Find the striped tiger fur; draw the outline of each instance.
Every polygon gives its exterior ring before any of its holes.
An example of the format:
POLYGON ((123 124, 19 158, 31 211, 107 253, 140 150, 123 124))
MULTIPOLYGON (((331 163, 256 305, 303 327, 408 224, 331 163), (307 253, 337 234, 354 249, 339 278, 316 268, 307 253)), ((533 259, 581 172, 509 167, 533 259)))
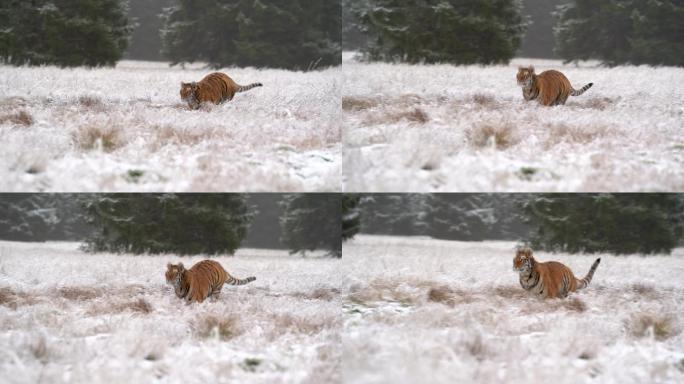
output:
POLYGON ((200 303, 210 296, 217 298, 224 284, 235 285, 244 285, 257 279, 254 277, 248 277, 244 279, 238 279, 231 276, 225 270, 218 262, 211 260, 204 260, 197 263, 189 269, 185 269, 182 263, 176 265, 169 263, 165 274, 166 282, 174 287, 175 294, 182 299, 186 299, 188 303, 195 301, 200 303))
POLYGON ((591 281, 601 259, 599 258, 594 262, 586 276, 582 279, 577 279, 569 268, 562 263, 553 261, 547 262, 537 262, 532 255, 532 251, 528 248, 524 248, 517 251, 513 261, 513 270, 519 273, 519 281, 521 285, 525 290, 533 292, 546 298, 563 298, 567 297, 568 293, 587 287, 591 281))
POLYGON ((204 77, 201 81, 188 83, 181 82, 180 96, 183 101, 188 103, 188 106, 192 109, 198 109, 202 103, 207 102, 218 104, 232 100, 235 94, 240 92, 244 92, 263 85, 260 83, 254 83, 244 86, 239 85, 224 73, 216 72, 204 77))
POLYGON ((577 90, 574 89, 565 75, 558 71, 552 70, 545 71, 537 75, 532 65, 528 67, 519 67, 518 72, 516 76, 518 85, 522 87, 523 98, 528 101, 536 99, 540 104, 547 106, 561 105, 565 104, 568 96, 577 96, 581 95, 594 85, 590 83, 577 90))

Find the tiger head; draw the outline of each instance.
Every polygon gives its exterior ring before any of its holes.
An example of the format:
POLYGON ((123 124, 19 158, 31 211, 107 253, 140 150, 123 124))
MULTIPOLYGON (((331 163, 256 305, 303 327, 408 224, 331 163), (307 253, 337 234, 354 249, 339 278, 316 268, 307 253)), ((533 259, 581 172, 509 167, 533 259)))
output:
POLYGON ((532 255, 532 250, 528 248, 519 248, 516 252, 513 262, 513 267, 514 271, 521 273, 530 271, 532 268, 534 263, 534 259, 532 255))
POLYGON ((182 277, 185 271, 185 269, 182 263, 176 265, 169 263, 167 265, 167 270, 165 274, 167 284, 174 285, 174 286, 180 283, 182 277))
POLYGON ((195 109, 199 107, 199 101, 197 95, 197 90, 199 89, 199 85, 195 82, 187 83, 181 82, 180 96, 183 102, 187 102, 190 107, 195 109))
POLYGON ((528 67, 518 67, 518 71, 516 76, 518 85, 522 87, 527 87, 527 88, 531 87, 535 74, 533 65, 528 67))

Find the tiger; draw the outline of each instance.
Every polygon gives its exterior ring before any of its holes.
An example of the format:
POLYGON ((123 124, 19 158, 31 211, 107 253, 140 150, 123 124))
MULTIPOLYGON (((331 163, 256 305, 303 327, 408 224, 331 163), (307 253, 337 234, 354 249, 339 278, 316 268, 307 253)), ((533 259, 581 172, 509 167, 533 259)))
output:
POLYGON ((576 96, 582 95, 586 91, 593 86, 593 83, 589 83, 578 90, 574 89, 565 75, 559 71, 553 70, 548 70, 536 75, 533 65, 528 67, 519 67, 518 72, 516 76, 518 85, 522 87, 523 98, 527 101, 536 100, 541 104, 547 106, 564 105, 569 95, 576 96))
POLYGON ((214 104, 220 104, 226 101, 232 100, 235 94, 240 92, 244 92, 254 88, 264 86, 260 83, 254 83, 244 86, 239 85, 224 73, 214 72, 204 77, 201 81, 188 83, 181 82, 180 94, 182 101, 187 102, 190 109, 198 109, 203 102, 210 102, 214 104))
POLYGON ((545 262, 537 262, 532 255, 532 250, 528 248, 522 248, 517 251, 513 261, 513 270, 519 273, 519 281, 523 289, 533 292, 546 298, 563 298, 567 297, 568 293, 585 288, 589 285, 598 266, 601 260, 600 258, 596 259, 587 275, 582 279, 577 279, 569 268, 562 263, 553 261, 545 262))
POLYGON ((201 303, 210 296, 216 299, 220 293, 222 287, 224 283, 232 285, 243 285, 256 280, 256 277, 248 277, 244 279, 237 279, 228 274, 222 266, 218 262, 211 260, 204 260, 197 263, 189 269, 185 269, 182 263, 176 265, 168 263, 165 275, 167 284, 173 285, 175 293, 178 298, 185 299, 189 303, 196 302, 201 303))

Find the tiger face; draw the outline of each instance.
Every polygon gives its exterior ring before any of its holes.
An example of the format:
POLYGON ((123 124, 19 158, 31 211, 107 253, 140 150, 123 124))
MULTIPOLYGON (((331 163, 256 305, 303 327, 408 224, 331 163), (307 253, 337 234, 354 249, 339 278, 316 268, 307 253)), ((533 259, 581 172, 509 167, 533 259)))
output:
POLYGON ((516 77, 518 85, 525 88, 528 88, 532 86, 533 79, 534 73, 534 67, 531 66, 527 67, 519 67, 516 77))
POLYGON ((175 265, 168 262, 167 269, 165 275, 167 284, 174 285, 174 286, 180 283, 181 278, 183 273, 185 269, 182 263, 175 265))
POLYGON ((532 268, 533 259, 532 255, 532 251, 528 248, 518 249, 513 261, 513 267, 514 271, 521 273, 525 272, 529 272, 532 268))
POLYGON ((180 96, 183 102, 188 103, 191 108, 195 108, 199 107, 199 101, 197 95, 197 90, 200 88, 196 82, 188 83, 181 82, 180 96))

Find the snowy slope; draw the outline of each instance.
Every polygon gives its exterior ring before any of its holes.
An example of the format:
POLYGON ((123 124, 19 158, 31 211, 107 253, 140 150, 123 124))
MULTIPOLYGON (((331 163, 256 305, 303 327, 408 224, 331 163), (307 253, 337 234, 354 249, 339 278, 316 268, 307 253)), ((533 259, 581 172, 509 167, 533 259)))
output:
POLYGON ((560 61, 517 59, 507 66, 467 66, 433 65, 427 66, 356 62, 350 52, 344 54, 342 103, 345 120, 343 139, 345 145, 343 178, 346 190, 355 192, 540 191, 684 191, 684 88, 684 68, 635 66, 605 68, 591 62, 578 65, 563 65, 560 61), (538 73, 550 68, 562 70, 576 89, 592 81, 595 85, 583 95, 570 98, 565 106, 549 108, 524 101, 515 79, 518 65, 534 64, 538 73))
POLYGON ((340 189, 341 175, 340 69, 306 73, 285 71, 232 68, 221 69, 239 83, 263 82, 264 87, 237 94, 233 102, 192 112, 179 100, 180 81, 198 81, 211 70, 195 65, 183 69, 162 63, 123 61, 114 68, 92 69, 61 69, 53 67, 18 67, 0 66, 0 177, 0 191, 336 191, 340 189))
POLYGON ((569 266, 577 275, 584 276, 596 257, 603 258, 590 286, 564 300, 540 300, 522 291, 512 267, 514 244, 506 242, 465 243, 416 238, 359 236, 344 246, 345 271, 349 277, 342 289, 344 315, 343 338, 343 375, 354 383, 414 383, 419 382, 444 383, 680 383, 684 381, 684 249, 679 248, 670 256, 652 256, 575 255, 536 253, 538 260, 558 260, 569 266))
POLYGON ((169 256, 87 255, 78 251, 75 243, 27 244, 0 241, 0 383, 66 382, 79 383, 306 383, 339 382, 341 353, 339 345, 340 310, 341 304, 336 287, 341 285, 342 277, 334 273, 339 267, 339 260, 290 256, 284 251, 239 249, 236 256, 216 258, 230 273, 238 277, 257 276, 257 281, 244 286, 225 286, 218 301, 186 306, 165 283, 164 274, 167 262, 182 261, 187 267, 200 259, 169 256))

